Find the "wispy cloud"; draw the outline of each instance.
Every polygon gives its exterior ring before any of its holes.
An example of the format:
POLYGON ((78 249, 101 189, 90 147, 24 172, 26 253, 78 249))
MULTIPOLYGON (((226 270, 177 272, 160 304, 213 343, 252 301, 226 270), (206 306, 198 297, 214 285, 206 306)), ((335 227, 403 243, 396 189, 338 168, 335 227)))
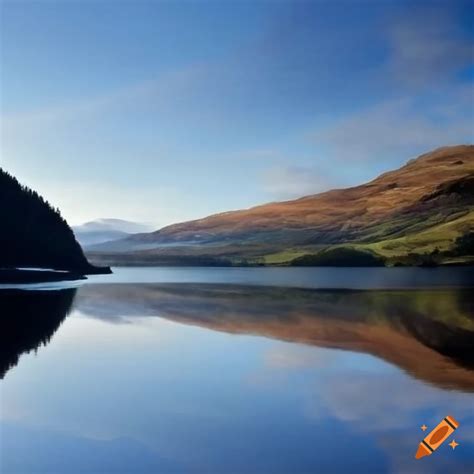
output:
POLYGON ((275 166, 266 170, 263 175, 263 180, 264 190, 276 199, 288 199, 316 193, 331 188, 331 181, 324 177, 315 169, 307 167, 297 166, 275 166))
POLYGON ((313 136, 320 150, 324 150, 328 157, 344 161, 389 162, 397 158, 401 160, 437 147, 450 144, 469 143, 474 140, 474 85, 467 79, 461 79, 460 74, 474 64, 474 44, 463 30, 461 24, 449 8, 417 8, 409 15, 404 12, 403 16, 392 18, 386 27, 384 35, 388 49, 385 62, 380 66, 380 80, 386 81, 387 89, 384 99, 346 115, 341 119, 319 129, 313 136))
MULTIPOLYGON (((352 427, 355 432, 372 433, 382 449, 386 450, 387 459, 391 461, 394 473, 420 473, 445 472, 453 468, 453 463, 460 462, 455 467, 462 473, 462 460, 449 462, 445 467, 442 457, 436 470, 431 466, 425 470, 414 464, 414 452, 420 431, 416 431, 423 422, 433 428, 444 414, 440 412, 440 407, 449 407, 450 412, 455 414, 457 419, 468 420, 472 413, 471 394, 440 389, 417 381, 399 372, 372 373, 360 371, 356 373, 339 373, 326 376, 318 388, 319 399, 308 398, 308 415, 317 418, 321 417, 321 402, 325 409, 323 413, 328 414, 352 427), (411 440, 407 433, 412 433, 416 441, 411 440), (379 390, 382 385, 385 390, 379 390)), ((472 443, 472 432, 468 431, 462 433, 464 443, 472 443)))
POLYGON ((45 108, 29 110, 16 113, 2 114, 2 133, 5 137, 18 136, 30 130, 36 130, 62 124, 66 125, 70 120, 85 120, 92 115, 118 110, 122 111, 126 108, 164 103, 173 99, 180 98, 194 90, 194 86, 206 76, 207 72, 205 65, 195 64, 183 69, 171 70, 156 77, 129 85, 119 89, 105 92, 92 97, 78 98, 65 103, 57 104, 45 108))
POLYGON ((290 370, 293 369, 297 370, 309 368, 313 369, 320 368, 327 368, 332 366, 336 361, 337 357, 337 353, 330 349, 309 347, 305 346, 291 345, 280 343, 276 343, 265 355, 265 366, 272 369, 290 370))
POLYGON ((324 389, 321 394, 329 411, 337 418, 344 421, 357 423, 363 420, 368 420, 364 424, 364 430, 371 431, 400 428, 409 425, 416 412, 425 409, 430 409, 439 405, 449 406, 461 416, 470 414, 468 395, 460 392, 448 392, 422 384, 398 373, 384 374, 375 373, 373 374, 361 372, 354 374, 341 374, 337 377, 330 376, 325 380, 324 389), (390 397, 383 396, 377 388, 382 383, 390 397))
POLYGON ((474 62, 474 45, 472 41, 462 30, 453 15, 445 9, 436 8, 432 9, 416 10, 397 19, 387 29, 389 47, 388 64, 387 72, 397 80, 407 85, 425 87, 429 84, 436 84, 451 77, 474 62))
POLYGON ((327 149, 330 155, 342 160, 382 161, 401 155, 407 157, 413 153, 421 153, 438 146, 472 142, 474 138, 473 124, 474 120, 474 88, 469 85, 445 92, 445 96, 434 102, 423 103, 423 100, 408 97, 386 101, 351 115, 327 128, 318 131, 313 136, 317 143, 327 149))

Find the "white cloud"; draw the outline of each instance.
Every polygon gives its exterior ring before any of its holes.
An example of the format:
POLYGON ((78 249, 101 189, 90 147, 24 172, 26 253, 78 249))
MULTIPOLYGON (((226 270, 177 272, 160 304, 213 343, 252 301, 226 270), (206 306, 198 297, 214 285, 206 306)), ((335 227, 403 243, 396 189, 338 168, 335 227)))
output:
POLYGON ((304 369, 308 368, 313 369, 330 367, 337 361, 337 352, 331 349, 321 348, 317 348, 310 346, 298 345, 276 342, 264 356, 264 363, 266 367, 273 369, 291 370, 292 369, 304 369))
POLYGON ((308 167, 294 166, 275 166, 266 170, 263 176, 264 190, 272 195, 277 199, 289 199, 317 193, 330 188, 330 182, 321 175, 314 169, 308 167))

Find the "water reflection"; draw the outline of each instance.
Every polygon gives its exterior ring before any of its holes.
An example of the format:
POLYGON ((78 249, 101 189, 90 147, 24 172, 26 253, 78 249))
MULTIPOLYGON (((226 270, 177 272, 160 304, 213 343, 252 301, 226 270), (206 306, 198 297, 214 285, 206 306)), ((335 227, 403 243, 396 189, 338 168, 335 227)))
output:
POLYGON ((77 304, 79 310, 91 316, 119 322, 135 316, 157 316, 184 323, 230 333, 244 333, 323 347, 342 349, 372 354, 396 365, 417 378, 440 387, 474 391, 474 381, 474 297, 470 290, 370 291, 317 291, 305 289, 195 284, 162 285, 144 284, 114 284, 110 285, 85 286, 79 293, 77 304))
POLYGON ((87 473, 91 472, 193 473, 344 473, 348 471, 405 474, 471 473, 474 448, 474 416, 472 412, 473 371, 472 348, 474 329, 473 297, 466 291, 323 291, 231 285, 195 284, 100 284, 79 288, 71 315, 60 325, 70 309, 74 292, 28 293, 0 293, 2 364, 13 368, 20 355, 49 342, 36 357, 25 356, 0 385, 0 472, 87 473), (423 423, 433 427, 448 411, 460 420, 459 447, 453 452, 449 445, 421 463, 413 459, 423 423))
POLYGON ((56 291, 0 290, 0 379, 3 379, 8 370, 17 365, 21 354, 37 350, 42 345, 47 345, 52 337, 71 310, 76 290, 71 289, 56 291))
MULTIPOLYGON (((224 332, 254 334, 276 339, 324 347, 368 353, 395 364, 417 378, 444 388, 455 388, 468 391, 474 391, 474 297, 470 290, 370 291, 317 291, 306 289, 199 284, 105 284, 84 286, 77 296, 76 307, 83 313, 117 323, 136 316, 154 316, 224 332)), ((20 356, 47 344, 71 309, 76 293, 74 289, 58 291, 32 291, 10 290, 0 291, 0 343, 0 377, 17 364, 20 356)))

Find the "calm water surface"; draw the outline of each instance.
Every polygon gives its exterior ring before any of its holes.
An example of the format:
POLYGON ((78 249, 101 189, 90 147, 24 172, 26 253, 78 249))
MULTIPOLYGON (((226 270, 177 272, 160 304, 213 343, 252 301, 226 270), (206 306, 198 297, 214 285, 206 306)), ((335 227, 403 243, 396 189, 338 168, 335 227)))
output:
POLYGON ((109 277, 95 277, 81 287, 51 291, 0 289, 0 472, 5 473, 311 473, 474 473, 474 299, 472 270, 434 269, 121 269, 109 277), (449 413, 461 423, 453 437, 460 445, 454 450, 445 443, 430 457, 415 461, 414 454, 424 435, 419 426, 425 424, 431 429, 449 413))

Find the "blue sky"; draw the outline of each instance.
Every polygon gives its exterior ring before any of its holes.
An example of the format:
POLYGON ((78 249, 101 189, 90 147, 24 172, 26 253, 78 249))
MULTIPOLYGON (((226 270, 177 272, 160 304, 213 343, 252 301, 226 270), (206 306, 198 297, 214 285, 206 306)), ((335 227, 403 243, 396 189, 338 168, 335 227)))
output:
POLYGON ((473 2, 465 1, 227 1, 65 1, 2 1, 1 6, 1 165, 50 200, 72 224, 100 217, 115 217, 148 222, 158 226, 214 213, 360 183, 437 146, 473 142, 474 114, 473 2))

